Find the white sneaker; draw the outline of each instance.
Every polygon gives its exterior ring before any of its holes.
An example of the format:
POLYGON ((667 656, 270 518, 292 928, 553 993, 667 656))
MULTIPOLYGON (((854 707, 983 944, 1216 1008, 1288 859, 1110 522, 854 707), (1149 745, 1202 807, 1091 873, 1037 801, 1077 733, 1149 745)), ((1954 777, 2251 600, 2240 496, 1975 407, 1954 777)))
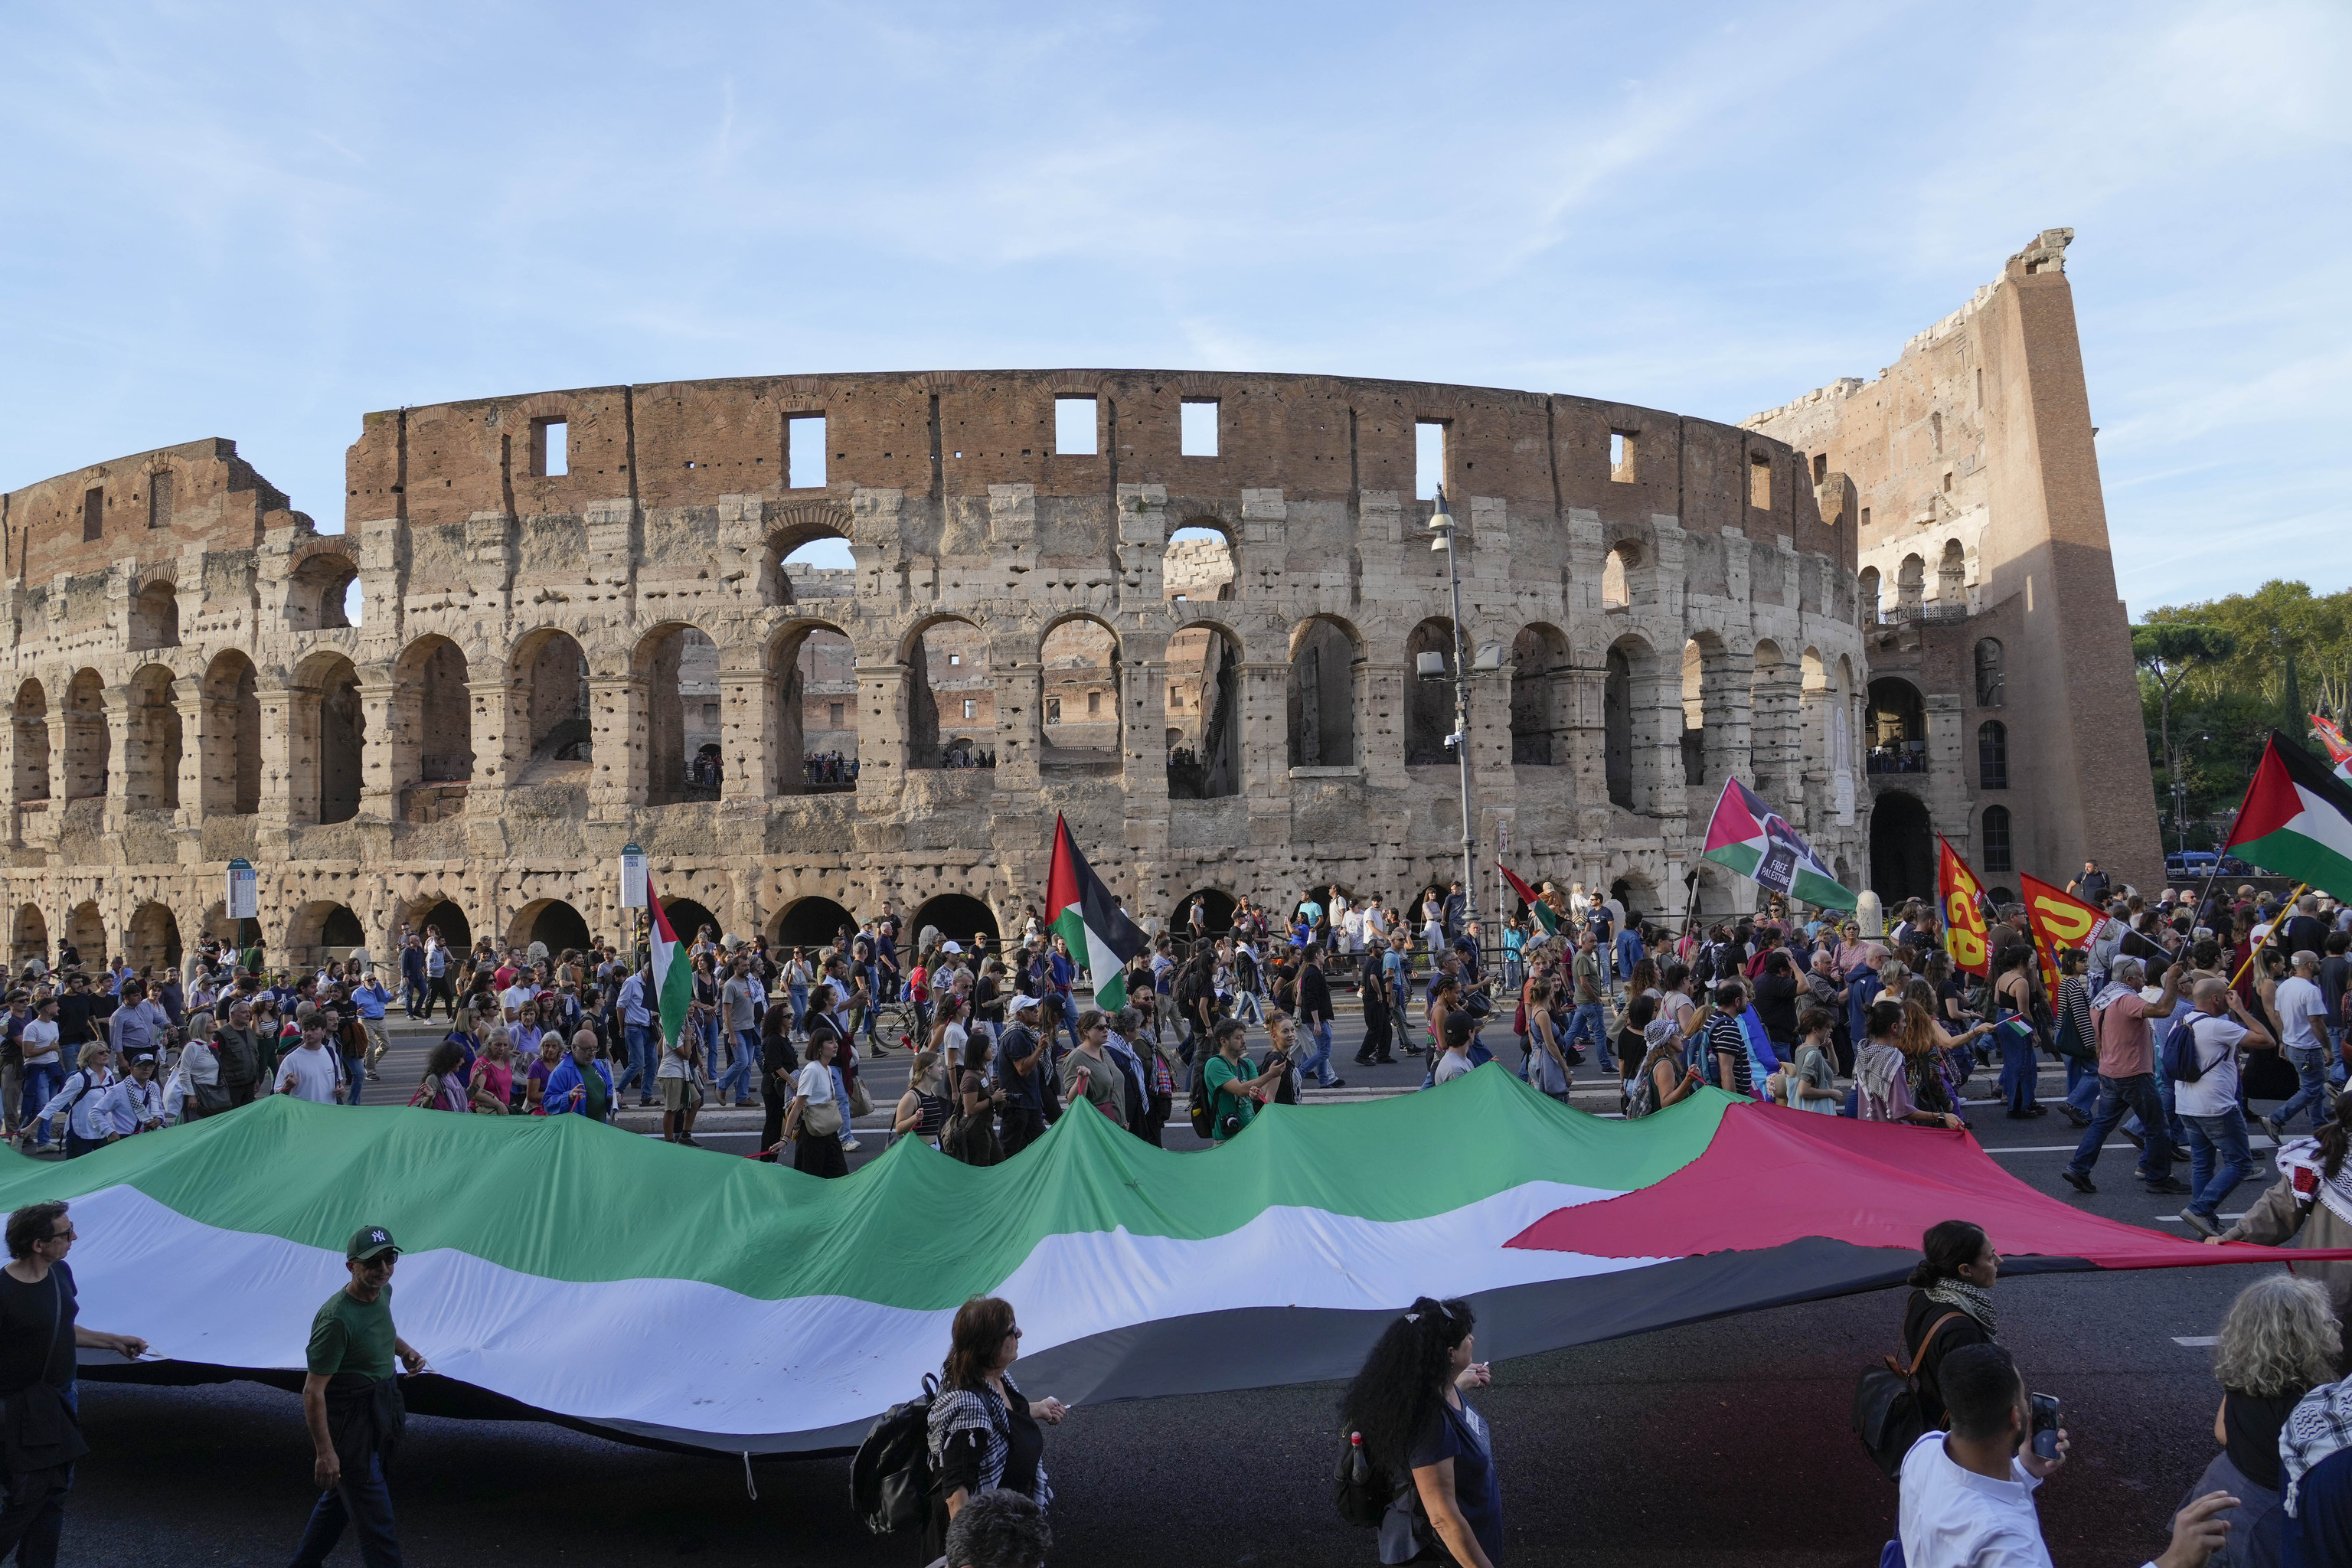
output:
POLYGON ((862 1147, 860 1141, 853 1137, 843 1141, 841 1147, 845 1151, 856 1151, 862 1147))

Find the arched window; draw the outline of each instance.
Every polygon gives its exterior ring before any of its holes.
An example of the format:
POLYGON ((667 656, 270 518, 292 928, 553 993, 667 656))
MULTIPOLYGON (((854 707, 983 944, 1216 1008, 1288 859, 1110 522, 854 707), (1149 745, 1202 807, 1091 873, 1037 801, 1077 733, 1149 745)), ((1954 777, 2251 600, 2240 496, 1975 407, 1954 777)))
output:
POLYGON ((1907 620, 1916 619, 1924 598, 1925 561, 1923 557, 1915 553, 1905 557, 1898 570, 1898 618, 1907 620))
POLYGON ((1982 868, 1989 873, 2011 873, 2013 869, 2010 810, 2006 806, 1995 805, 1985 808, 1982 820, 1982 868))
POLYGON ((1863 569, 1859 575, 1860 620, 1864 626, 1877 624, 1880 618, 1881 574, 1875 567, 1863 569))
POLYGON ((1986 721, 1979 729, 1979 787, 1988 790, 2008 788, 2005 724, 1998 721, 1986 721))
POLYGON ((2004 656, 2002 645, 1995 638, 1979 639, 1975 648, 1976 704, 1981 708, 2001 708, 2005 701, 2004 656))
POLYGON ((1939 604, 1953 605, 1959 603, 1965 595, 1966 567, 1964 548, 1958 539, 1947 541, 1939 562, 1937 596, 1939 604))
POLYGON ((1601 582, 1603 609, 1630 607, 1630 570, 1640 563, 1639 547, 1629 542, 1613 547, 1604 563, 1601 582))

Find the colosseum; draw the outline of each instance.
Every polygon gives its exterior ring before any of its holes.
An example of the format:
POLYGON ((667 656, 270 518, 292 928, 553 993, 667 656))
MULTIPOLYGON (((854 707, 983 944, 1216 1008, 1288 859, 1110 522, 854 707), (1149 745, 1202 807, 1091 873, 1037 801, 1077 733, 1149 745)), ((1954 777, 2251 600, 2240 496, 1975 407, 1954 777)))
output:
MULTIPOLYGON (((1868 842, 1854 753, 1867 684, 1854 529, 1817 503, 1844 484, 1781 441, 1738 426, 1569 395, 1313 376, 1130 371, 829 374, 578 389, 372 413, 347 454, 344 531, 325 534, 220 438, 110 460, 9 493, 1 503, 16 697, 7 780, 13 946, 21 960, 58 942, 164 963, 197 931, 225 933, 224 869, 237 856, 259 868, 261 934, 281 954, 381 944, 401 921, 554 944, 621 931, 616 857, 639 843, 680 922, 804 942, 887 906, 951 931, 1011 925, 1040 894, 1056 812, 1138 919, 1166 918, 1195 891, 1293 902, 1310 884, 1397 898, 1462 866, 1452 680, 1416 679, 1417 654, 1453 655, 1447 556, 1425 529, 1441 482, 1458 522, 1473 801, 1485 887, 1498 841, 1521 874, 1615 889, 1638 909, 1679 909, 1719 784, 1736 773, 1777 803, 1845 876, 1868 842)), ((1700 885, 1705 905, 1729 907, 1729 880, 1700 885)))

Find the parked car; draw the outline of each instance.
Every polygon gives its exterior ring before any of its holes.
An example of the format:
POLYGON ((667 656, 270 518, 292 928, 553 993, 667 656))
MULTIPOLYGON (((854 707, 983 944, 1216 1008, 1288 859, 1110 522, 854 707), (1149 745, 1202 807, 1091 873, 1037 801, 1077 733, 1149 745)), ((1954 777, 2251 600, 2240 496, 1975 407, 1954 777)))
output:
POLYGON ((2174 878, 2200 878, 2214 874, 2220 860, 2213 851, 2185 850, 2168 853, 2166 859, 2168 876, 2174 878))

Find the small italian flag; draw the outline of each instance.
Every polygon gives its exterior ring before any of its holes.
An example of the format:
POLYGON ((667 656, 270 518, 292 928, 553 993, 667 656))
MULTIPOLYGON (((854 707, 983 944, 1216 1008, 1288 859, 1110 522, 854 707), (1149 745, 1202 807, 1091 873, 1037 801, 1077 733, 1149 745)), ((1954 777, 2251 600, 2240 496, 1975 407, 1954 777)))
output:
POLYGON ((1549 905, 1522 879, 1498 860, 1496 866, 1512 889, 1527 905, 1531 918, 1538 931, 1538 942, 1558 936, 1560 921, 1559 913, 1549 905))
POLYGON ((646 884, 650 932, 650 969, 663 1039, 673 1045, 681 1037, 693 992, 691 967, 686 945, 679 941, 669 922, 648 874, 646 884))
POLYGON ((1047 915, 1049 930, 1065 940, 1073 957, 1092 973, 1097 1006, 1108 1012, 1126 1005, 1125 963, 1147 949, 1146 934, 1127 917, 1077 849, 1064 817, 1057 814, 1049 872, 1047 915))
POLYGON ((2340 900, 2352 900, 2352 789, 2294 739, 2273 730, 2222 853, 2232 853, 2275 874, 2291 877, 2340 900))

